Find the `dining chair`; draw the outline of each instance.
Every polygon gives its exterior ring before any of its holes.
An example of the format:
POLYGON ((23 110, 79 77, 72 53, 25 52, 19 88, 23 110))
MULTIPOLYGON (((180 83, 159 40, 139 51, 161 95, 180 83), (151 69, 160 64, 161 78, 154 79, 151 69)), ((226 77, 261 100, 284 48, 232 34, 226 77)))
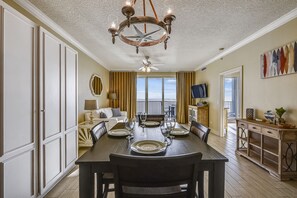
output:
POLYGON ((190 132, 191 132, 196 135, 203 141, 204 141, 206 144, 208 140, 208 136, 210 132, 210 128, 207 127, 193 120, 192 120, 190 128, 190 132))
POLYGON ((134 197, 145 198, 150 197, 157 198, 155 197, 186 198, 194 198, 195 196, 196 182, 198 173, 198 169, 202 155, 201 153, 193 153, 189 154, 171 157, 157 156, 130 156, 114 154, 110 154, 110 161, 112 165, 115 179, 115 197, 118 198, 134 197), (186 183, 187 188, 183 190, 179 186, 186 183))
MULTIPOLYGON (((210 132, 210 128, 207 127, 193 120, 192 120, 190 128, 190 132, 191 132, 196 135, 203 141, 204 141, 206 144, 208 140, 208 136, 210 132)), ((204 196, 204 172, 202 171, 200 172, 198 172, 198 192, 199 198, 203 198, 204 196)))
MULTIPOLYGON (((148 114, 146 117, 146 121, 155 121, 160 123, 160 125, 162 121, 163 123, 165 119, 165 115, 163 114, 148 114)), ((138 116, 139 125, 143 124, 142 123, 141 119, 140 118, 140 113, 138 116)))
MULTIPOLYGON (((106 198, 108 193, 109 192, 114 191, 114 188, 109 188, 110 183, 111 184, 114 184, 114 178, 113 173, 107 172, 103 172, 105 173, 97 173, 97 197, 100 198, 106 198), (103 188, 103 184, 104 186, 104 191, 103 188)), ((100 122, 96 125, 90 130, 91 138, 92 136, 93 146, 94 146, 97 141, 106 133, 107 133, 107 129, 104 121, 103 121, 101 122, 100 122)))

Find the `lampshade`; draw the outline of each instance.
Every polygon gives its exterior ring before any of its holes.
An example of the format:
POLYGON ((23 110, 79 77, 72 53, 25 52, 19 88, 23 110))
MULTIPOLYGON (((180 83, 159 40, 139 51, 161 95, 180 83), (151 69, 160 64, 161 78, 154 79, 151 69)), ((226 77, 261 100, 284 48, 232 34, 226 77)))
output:
POLYGON ((109 99, 114 100, 118 99, 117 98, 117 94, 115 93, 109 93, 109 99))
POLYGON ((97 100, 85 100, 85 104, 84 109, 87 110, 94 110, 99 109, 98 103, 97 100))

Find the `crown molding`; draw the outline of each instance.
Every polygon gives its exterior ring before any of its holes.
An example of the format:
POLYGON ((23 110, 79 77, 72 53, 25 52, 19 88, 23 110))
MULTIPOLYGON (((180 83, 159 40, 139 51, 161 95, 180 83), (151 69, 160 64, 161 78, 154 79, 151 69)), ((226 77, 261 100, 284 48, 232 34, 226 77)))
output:
POLYGON ((279 27, 296 18, 297 16, 297 8, 293 9, 293 10, 282 16, 278 19, 269 24, 241 41, 227 49, 223 52, 209 60, 205 62, 196 68, 195 71, 204 68, 208 65, 221 58, 229 54, 246 45, 255 40, 272 31, 279 27))
POLYGON ((107 68, 105 63, 99 58, 91 52, 84 46, 72 36, 67 32, 60 26, 57 24, 47 16, 35 6, 30 2, 27 0, 14 0, 14 1, 39 20, 61 36, 80 50, 93 59, 99 64, 108 70, 110 70, 110 68, 107 68))

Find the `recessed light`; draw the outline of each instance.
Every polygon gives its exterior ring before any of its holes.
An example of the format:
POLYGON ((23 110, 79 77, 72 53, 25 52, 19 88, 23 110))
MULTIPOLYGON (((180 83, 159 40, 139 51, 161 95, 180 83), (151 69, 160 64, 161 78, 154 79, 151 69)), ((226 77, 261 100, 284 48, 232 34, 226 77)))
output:
POLYGON ((218 49, 221 51, 225 50, 224 49, 223 47, 218 49))

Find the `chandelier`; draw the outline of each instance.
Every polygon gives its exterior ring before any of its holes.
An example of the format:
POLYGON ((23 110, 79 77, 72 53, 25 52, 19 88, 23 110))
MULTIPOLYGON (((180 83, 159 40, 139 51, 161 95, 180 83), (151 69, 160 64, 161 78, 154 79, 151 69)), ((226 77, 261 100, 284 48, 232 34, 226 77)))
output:
POLYGON ((149 0, 149 3, 154 14, 154 17, 146 15, 146 0, 143 0, 142 9, 143 7, 143 16, 134 16, 135 12, 134 8, 137 0, 133 0, 129 1, 126 1, 126 5, 122 9, 122 13, 127 19, 121 22, 117 28, 115 22, 112 22, 111 27, 107 30, 111 33, 112 39, 112 43, 115 44, 115 37, 117 36, 125 43, 136 47, 136 53, 140 52, 139 51, 139 47, 146 47, 156 45, 163 42, 165 50, 167 49, 167 43, 170 37, 169 36, 171 32, 171 27, 172 21, 174 21, 176 17, 172 13, 171 9, 168 9, 167 14, 163 20, 159 20, 158 16, 155 10, 154 4, 153 4, 152 0, 149 0))

